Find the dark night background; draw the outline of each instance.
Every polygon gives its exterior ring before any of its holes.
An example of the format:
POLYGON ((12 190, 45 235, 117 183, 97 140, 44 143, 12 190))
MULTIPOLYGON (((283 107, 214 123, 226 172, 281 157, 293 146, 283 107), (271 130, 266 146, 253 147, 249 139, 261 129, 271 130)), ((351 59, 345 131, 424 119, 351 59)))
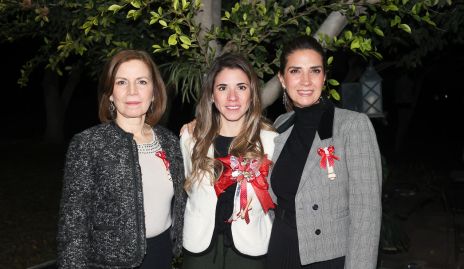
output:
MULTIPOLYGON (((66 145, 43 144, 41 138, 45 125, 45 112, 42 93, 40 70, 33 73, 28 87, 20 89, 16 82, 20 74, 20 67, 34 52, 35 48, 29 42, 18 44, 0 46, 1 84, 1 98, 0 113, 3 127, 0 133, 0 230, 0 268, 22 268, 34 265, 54 258, 54 237, 61 184, 61 177, 66 145)), ((448 180, 451 170, 464 170, 464 127, 464 87, 462 81, 464 74, 464 57, 462 47, 454 46, 435 52, 424 60, 423 66, 413 70, 413 78, 428 69, 421 92, 401 147, 395 147, 397 140, 398 116, 401 110, 408 106, 400 101, 401 89, 397 88, 396 82, 404 70, 392 67, 379 72, 383 79, 383 91, 385 118, 371 119, 376 130, 381 151, 384 156, 388 170, 395 175, 395 169, 415 167, 420 170, 415 174, 425 174, 436 173, 442 182, 448 180)), ((88 78, 80 83, 72 98, 70 105, 66 113, 65 133, 67 142, 75 133, 98 123, 96 84, 88 78)), ((171 116, 167 122, 166 126, 177 134, 181 125, 192 118, 192 104, 182 104, 179 97, 173 101, 171 116)), ((266 111, 272 121, 283 110, 280 99, 266 111)), ((417 177, 416 185, 422 184, 417 177)))

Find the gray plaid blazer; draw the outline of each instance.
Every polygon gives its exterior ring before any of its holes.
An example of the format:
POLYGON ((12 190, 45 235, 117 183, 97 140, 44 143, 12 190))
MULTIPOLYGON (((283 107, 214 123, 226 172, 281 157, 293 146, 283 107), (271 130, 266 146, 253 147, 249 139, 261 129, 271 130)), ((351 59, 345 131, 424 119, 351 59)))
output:
MULTIPOLYGON (((381 192, 382 174, 381 159, 374 129, 368 117, 364 114, 338 108, 334 108, 324 113, 303 171, 295 199, 296 216, 300 257, 303 265, 345 256, 345 269, 371 269, 376 268, 381 221, 381 192), (320 166, 321 157, 317 152, 319 148, 329 147, 334 145, 335 153, 341 160, 335 160, 334 170, 336 174, 336 179, 330 181, 327 171, 320 166)), ((273 163, 277 161, 284 145, 290 134, 293 127, 294 112, 289 112, 277 118, 274 125, 281 134, 274 139, 275 145, 273 157, 273 163)), ((278 200, 270 189, 274 201, 278 200)))

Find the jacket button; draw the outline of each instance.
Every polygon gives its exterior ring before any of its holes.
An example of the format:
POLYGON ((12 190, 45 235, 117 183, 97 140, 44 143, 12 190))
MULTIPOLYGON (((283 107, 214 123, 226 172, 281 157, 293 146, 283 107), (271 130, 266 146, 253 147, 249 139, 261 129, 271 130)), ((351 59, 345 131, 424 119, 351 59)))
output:
POLYGON ((318 210, 318 205, 316 204, 314 204, 312 208, 314 210, 318 210))
POLYGON ((320 235, 321 231, 320 229, 316 229, 315 232, 316 235, 320 235))

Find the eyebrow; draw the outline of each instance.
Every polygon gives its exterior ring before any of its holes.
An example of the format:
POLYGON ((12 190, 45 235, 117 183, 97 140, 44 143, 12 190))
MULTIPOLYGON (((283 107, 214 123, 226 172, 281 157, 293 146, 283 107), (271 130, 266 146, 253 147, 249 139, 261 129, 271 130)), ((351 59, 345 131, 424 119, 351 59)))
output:
MULTIPOLYGON (((145 79, 150 79, 150 77, 144 76, 140 76, 142 77, 137 77, 136 80, 145 79)), ((122 79, 127 80, 127 78, 125 77, 115 77, 115 79, 122 79)))
MULTIPOLYGON (((302 67, 298 66, 289 66, 287 69, 287 70, 292 69, 303 69, 302 67)), ((316 69, 323 68, 322 65, 318 65, 314 66, 311 66, 310 69, 316 69)))
MULTIPOLYGON (((249 84, 245 82, 241 82, 236 84, 238 86, 240 86, 245 85, 245 86, 249 85, 249 84)), ((220 83, 214 86, 217 87, 222 86, 226 86, 229 84, 225 83, 220 83)))

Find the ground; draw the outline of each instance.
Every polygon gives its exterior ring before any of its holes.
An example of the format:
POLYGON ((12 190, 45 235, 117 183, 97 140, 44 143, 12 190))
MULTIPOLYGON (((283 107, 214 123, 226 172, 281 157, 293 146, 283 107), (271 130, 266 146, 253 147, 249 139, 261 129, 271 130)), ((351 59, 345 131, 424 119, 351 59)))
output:
POLYGON ((56 249, 55 236, 60 193, 64 150, 60 147, 45 145, 33 140, 25 140, 16 142, 0 143, 0 150, 0 169, 1 173, 0 188, 0 210, 1 214, 0 223, 0 267, 5 269, 26 268, 55 258, 56 249))

